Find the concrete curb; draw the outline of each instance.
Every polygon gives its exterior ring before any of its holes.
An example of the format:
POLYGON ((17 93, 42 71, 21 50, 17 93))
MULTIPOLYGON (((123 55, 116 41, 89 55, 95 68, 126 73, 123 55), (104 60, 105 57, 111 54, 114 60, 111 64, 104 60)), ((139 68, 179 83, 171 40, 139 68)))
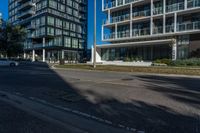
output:
POLYGON ((191 75, 175 74, 160 74, 152 73, 136 72, 122 72, 118 71, 120 72, 114 71, 108 71, 104 70, 106 71, 102 70, 103 71, 99 70, 93 70, 81 69, 65 68, 58 68, 54 66, 56 65, 53 65, 49 67, 54 70, 63 70, 70 71, 68 70, 79 71, 94 72, 102 72, 115 73, 119 73, 131 75, 136 75, 134 76, 141 75, 156 76, 172 77, 176 77, 191 78, 200 78, 200 76, 191 75))

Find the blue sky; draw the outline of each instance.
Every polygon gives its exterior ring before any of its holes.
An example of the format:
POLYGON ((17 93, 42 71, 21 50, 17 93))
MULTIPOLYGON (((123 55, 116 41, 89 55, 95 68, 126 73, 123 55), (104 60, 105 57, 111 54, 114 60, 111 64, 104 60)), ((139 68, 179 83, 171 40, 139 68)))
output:
MULTIPOLYGON (((89 10, 88 8, 88 48, 90 48, 93 43, 93 29, 94 25, 93 22, 94 10, 93 6, 94 4, 94 0, 88 0, 89 5, 88 6, 89 10)), ((97 44, 102 44, 101 39, 101 28, 102 20, 104 16, 104 15, 101 10, 102 3, 101 0, 96 0, 97 2, 97 44)), ((4 13, 3 14, 3 18, 6 19, 8 18, 8 0, 1 0, 0 5, 0 12, 4 13)))

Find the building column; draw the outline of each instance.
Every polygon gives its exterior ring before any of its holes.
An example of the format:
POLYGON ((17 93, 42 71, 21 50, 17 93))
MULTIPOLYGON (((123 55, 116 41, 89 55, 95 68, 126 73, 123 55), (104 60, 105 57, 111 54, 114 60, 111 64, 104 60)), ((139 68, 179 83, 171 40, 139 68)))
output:
POLYGON ((172 41, 172 60, 177 60, 177 40, 174 38, 172 41))
POLYGON ((163 33, 167 32, 166 31, 166 13, 165 15, 166 11, 166 0, 163 0, 163 33))
POLYGON ((178 31, 177 30, 177 13, 174 13, 174 32, 178 31))
POLYGON ((43 62, 45 62, 46 61, 45 56, 45 48, 44 50, 45 46, 45 41, 46 41, 44 37, 43 40, 43 62))
POLYGON ((64 59, 64 50, 62 50, 61 58, 64 59))
POLYGON ((102 11, 104 11, 104 0, 102 0, 102 11))
POLYGON ((24 52, 24 59, 26 59, 26 52, 24 52))
POLYGON ((132 37, 132 3, 130 6, 130 37, 132 37))
POLYGON ((115 39, 119 38, 118 37, 118 33, 117 35, 118 31, 118 27, 116 23, 115 26, 115 39))
POLYGON ((35 50, 33 48, 32 53, 32 62, 35 62, 35 50))
POLYGON ((184 8, 186 11, 187 7, 187 0, 184 0, 184 8))
POLYGON ((154 7, 153 4, 153 0, 151 0, 151 13, 150 26, 150 34, 153 35, 153 26, 154 28, 153 23, 153 11, 154 7))
MULTIPOLYGON (((111 19, 109 18, 111 18, 110 9, 108 11, 108 23, 110 24, 111 23, 111 19)), ((106 21, 106 23, 107 23, 107 22, 106 21)))

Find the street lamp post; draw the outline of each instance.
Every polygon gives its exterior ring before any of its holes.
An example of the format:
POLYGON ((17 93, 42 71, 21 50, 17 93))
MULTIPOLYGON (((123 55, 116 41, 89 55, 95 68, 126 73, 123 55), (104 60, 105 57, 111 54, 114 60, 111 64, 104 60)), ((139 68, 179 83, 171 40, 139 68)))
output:
POLYGON ((96 0, 94 0, 94 45, 93 58, 93 67, 96 68, 96 0))

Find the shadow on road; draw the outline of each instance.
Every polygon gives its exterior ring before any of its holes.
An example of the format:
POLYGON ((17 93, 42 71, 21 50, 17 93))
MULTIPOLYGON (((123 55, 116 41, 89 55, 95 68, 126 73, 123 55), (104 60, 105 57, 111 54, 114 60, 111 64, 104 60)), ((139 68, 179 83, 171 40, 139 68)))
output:
MULTIPOLYGON (((115 98, 107 96, 106 98, 104 94, 95 93, 97 92, 92 90, 81 90, 81 91, 66 80, 61 77, 46 64, 42 63, 35 64, 23 64, 19 67, 16 68, 11 71, 7 70, 7 68, 0 68, 0 90, 12 92, 20 92, 26 95, 43 99, 51 103, 71 108, 77 110, 109 120, 117 124, 119 123, 131 127, 138 129, 143 130, 147 133, 200 133, 200 117, 193 113, 189 114, 183 114, 178 112, 171 109, 166 106, 161 106, 159 105, 146 103, 142 101, 136 100, 122 102, 115 98), (86 96, 88 95, 92 96, 97 102, 95 103, 91 102, 86 96)), ((169 88, 171 87, 162 88, 156 85, 146 85, 146 88, 163 94, 172 99, 182 102, 199 109, 200 99, 200 90, 197 85, 193 84, 193 85, 190 84, 192 79, 192 83, 199 83, 200 79, 180 78, 171 78, 155 76, 156 77, 148 76, 136 76, 142 80, 151 83, 160 84, 168 82, 168 83, 181 87, 179 88, 169 88)), ((79 82, 79 79, 71 79, 74 83, 79 82)))

